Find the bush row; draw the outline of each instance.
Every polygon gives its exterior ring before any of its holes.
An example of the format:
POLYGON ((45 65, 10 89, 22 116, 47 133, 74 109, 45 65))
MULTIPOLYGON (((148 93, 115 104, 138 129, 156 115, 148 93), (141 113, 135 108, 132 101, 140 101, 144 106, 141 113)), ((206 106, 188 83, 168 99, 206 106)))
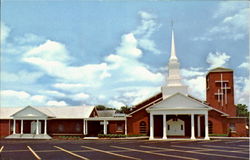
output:
POLYGON ((119 138, 130 137, 134 137, 147 136, 145 134, 133 135, 118 134, 98 134, 98 137, 101 138, 119 138))

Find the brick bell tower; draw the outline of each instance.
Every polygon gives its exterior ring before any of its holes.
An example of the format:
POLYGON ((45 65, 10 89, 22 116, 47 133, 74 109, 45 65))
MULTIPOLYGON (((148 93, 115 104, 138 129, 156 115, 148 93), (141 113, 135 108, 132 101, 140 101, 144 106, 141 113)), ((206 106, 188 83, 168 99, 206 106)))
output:
POLYGON ((206 92, 207 102, 209 105, 226 113, 231 117, 235 117, 236 115, 236 107, 234 104, 234 89, 233 74, 233 70, 225 68, 219 67, 214 69, 210 70, 206 76, 206 92))

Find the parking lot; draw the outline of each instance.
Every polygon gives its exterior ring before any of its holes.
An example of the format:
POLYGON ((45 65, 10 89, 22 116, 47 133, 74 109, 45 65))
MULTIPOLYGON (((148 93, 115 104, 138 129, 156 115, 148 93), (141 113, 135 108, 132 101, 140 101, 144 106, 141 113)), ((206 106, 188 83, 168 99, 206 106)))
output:
POLYGON ((72 160, 76 159, 93 160, 121 160, 119 159, 146 160, 180 159, 191 160, 199 159, 206 160, 210 159, 217 160, 235 159, 239 160, 242 159, 249 160, 249 140, 221 140, 199 141, 174 141, 169 140, 165 141, 133 140, 35 140, 1 140, 0 149, 0 158, 3 160, 31 160, 35 159, 56 160, 72 160))

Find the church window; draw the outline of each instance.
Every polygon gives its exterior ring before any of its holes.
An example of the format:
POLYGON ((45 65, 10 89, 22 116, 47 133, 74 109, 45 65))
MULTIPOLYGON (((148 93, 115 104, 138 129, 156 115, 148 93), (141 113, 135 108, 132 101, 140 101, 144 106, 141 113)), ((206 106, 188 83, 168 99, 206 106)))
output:
POLYGON ((140 134, 145 134, 146 132, 146 122, 145 121, 141 121, 140 124, 140 134))
POLYGON ((63 132, 64 130, 64 126, 61 124, 58 125, 58 130, 59 132, 63 132))
POLYGON ((81 131, 81 127, 79 123, 77 123, 75 128, 76 132, 80 132, 81 131))
POLYGON ((231 131, 235 131, 235 123, 230 123, 230 127, 229 125, 231 131))
POLYGON ((213 123, 210 121, 208 121, 208 124, 209 134, 212 134, 213 132, 213 123))
POLYGON ((116 128, 117 132, 123 132, 123 123, 119 122, 118 121, 116 128))
POLYGON ((183 125, 181 125, 181 130, 183 130, 183 125))
POLYGON ((169 131, 170 129, 170 125, 167 125, 168 129, 169 131))

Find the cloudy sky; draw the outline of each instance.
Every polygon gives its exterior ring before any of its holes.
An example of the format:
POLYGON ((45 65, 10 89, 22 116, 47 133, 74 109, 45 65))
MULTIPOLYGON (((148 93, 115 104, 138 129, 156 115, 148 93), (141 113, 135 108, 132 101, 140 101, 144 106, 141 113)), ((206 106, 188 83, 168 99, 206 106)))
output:
POLYGON ((220 66, 228 67, 234 70, 236 103, 249 104, 250 81, 249 76, 249 41, 248 22, 250 9, 247 1, 234 2, 218 1, 129 1, 77 1, 59 1, 33 0, 20 1, 2 0, 1 5, 1 107, 8 106, 25 106, 29 105, 38 106, 92 105, 102 104, 111 107, 119 107, 125 105, 133 105, 159 92, 161 86, 165 84, 165 78, 167 74, 167 64, 170 53, 171 35, 171 20, 174 20, 176 51, 181 63, 183 82, 189 86, 189 93, 198 98, 205 100, 205 75, 209 69, 220 66))

